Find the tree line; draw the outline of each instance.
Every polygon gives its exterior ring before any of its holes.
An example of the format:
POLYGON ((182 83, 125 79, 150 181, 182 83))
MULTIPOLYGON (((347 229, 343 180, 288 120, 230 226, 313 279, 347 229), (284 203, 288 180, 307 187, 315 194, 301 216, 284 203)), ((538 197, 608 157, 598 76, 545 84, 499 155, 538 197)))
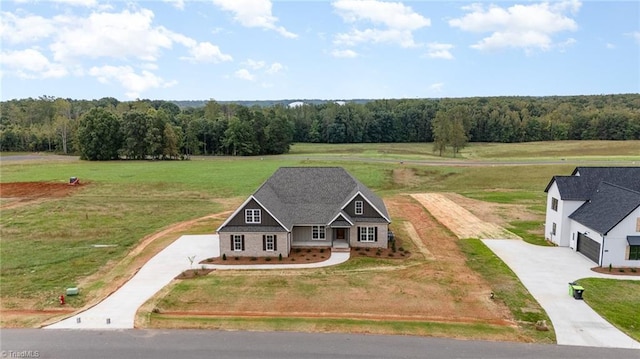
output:
POLYGON ((640 140, 640 94, 609 95, 528 97, 488 97, 444 99, 388 99, 339 103, 328 101, 321 103, 315 102, 291 108, 280 103, 265 106, 207 101, 200 107, 180 107, 171 101, 153 100, 119 101, 113 98, 94 100, 74 100, 46 96, 0 102, 0 151, 48 151, 67 154, 78 154, 90 160, 165 158, 184 158, 194 155, 262 155, 287 153, 292 142, 337 143, 425 142, 433 143, 435 152, 454 154, 468 142, 515 142, 573 140, 640 140))

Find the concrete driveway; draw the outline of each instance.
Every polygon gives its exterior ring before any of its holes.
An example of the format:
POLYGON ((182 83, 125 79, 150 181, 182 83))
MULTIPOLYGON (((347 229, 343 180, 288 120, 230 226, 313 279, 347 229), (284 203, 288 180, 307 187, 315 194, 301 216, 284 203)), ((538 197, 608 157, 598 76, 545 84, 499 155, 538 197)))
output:
MULTIPOLYGON (((639 276, 616 276, 597 273, 590 270, 595 263, 568 248, 562 247, 547 247, 532 245, 520 240, 496 240, 491 239, 482 241, 512 269, 524 285, 545 310, 549 316, 555 329, 558 344, 569 345, 640 349, 639 343, 617 329, 601 317, 584 302, 571 297, 568 292, 568 283, 582 278, 591 277, 640 280, 639 276)), ((590 288, 585 288, 586 293, 590 288)))
MULTIPOLYGON (((139 307, 161 289, 167 285, 177 276, 184 271, 192 268, 201 268, 202 264, 196 264, 206 258, 219 257, 219 237, 215 235, 184 235, 178 239, 155 256, 140 269, 131 279, 115 292, 95 306, 85 311, 44 328, 47 329, 122 329, 133 328, 135 315, 139 307), (193 267, 188 258, 195 255, 193 267)), ((306 264, 268 265, 250 265, 246 266, 232 265, 205 265, 205 267, 220 270, 259 269, 272 269, 316 268, 330 266, 342 263, 349 259, 349 252, 345 253, 332 253, 329 259, 323 262, 306 264)))

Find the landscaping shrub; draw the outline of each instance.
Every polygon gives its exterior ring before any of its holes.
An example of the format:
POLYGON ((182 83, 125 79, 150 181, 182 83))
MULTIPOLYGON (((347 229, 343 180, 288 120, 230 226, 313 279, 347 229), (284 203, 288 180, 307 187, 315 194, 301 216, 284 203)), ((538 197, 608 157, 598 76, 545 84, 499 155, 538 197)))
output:
POLYGON ((228 260, 227 259, 226 254, 223 254, 222 259, 224 261, 228 260))

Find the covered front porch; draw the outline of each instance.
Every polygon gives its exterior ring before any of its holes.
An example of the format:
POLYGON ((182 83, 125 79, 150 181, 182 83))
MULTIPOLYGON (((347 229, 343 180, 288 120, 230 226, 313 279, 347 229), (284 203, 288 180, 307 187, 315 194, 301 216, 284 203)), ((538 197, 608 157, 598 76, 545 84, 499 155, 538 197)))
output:
POLYGON ((325 227, 325 238, 319 239, 312 239, 312 236, 307 233, 308 232, 302 228, 294 228, 291 245, 292 248, 317 247, 329 247, 333 249, 349 249, 349 240, 350 228, 346 227, 325 227))

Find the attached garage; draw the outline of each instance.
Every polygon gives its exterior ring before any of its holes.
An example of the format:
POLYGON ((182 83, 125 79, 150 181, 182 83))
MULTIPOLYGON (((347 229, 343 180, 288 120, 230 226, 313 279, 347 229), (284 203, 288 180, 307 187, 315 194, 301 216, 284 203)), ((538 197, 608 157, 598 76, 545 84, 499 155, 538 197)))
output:
POLYGON ((596 263, 599 264, 600 255, 600 251, 601 247, 599 243, 582 233, 578 233, 577 247, 577 251, 581 253, 596 263))

